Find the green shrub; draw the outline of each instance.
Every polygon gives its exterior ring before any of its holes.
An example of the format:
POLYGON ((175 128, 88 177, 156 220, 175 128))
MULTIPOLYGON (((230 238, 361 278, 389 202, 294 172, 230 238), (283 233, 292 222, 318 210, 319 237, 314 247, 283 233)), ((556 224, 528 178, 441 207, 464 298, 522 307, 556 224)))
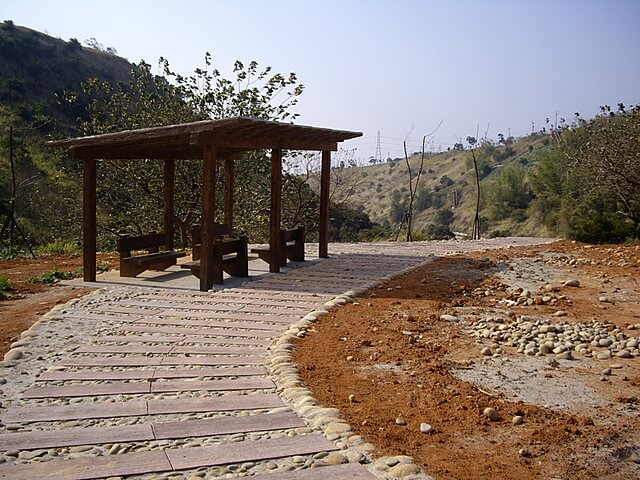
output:
POLYGON ((56 268, 37 277, 31 277, 26 281, 29 283, 42 283, 51 284, 56 283, 62 280, 66 280, 76 278, 82 275, 82 271, 80 269, 73 271, 61 271, 56 268))
POLYGON ((0 276, 0 299, 4 299, 7 298, 7 293, 13 289, 11 282, 5 277, 0 276))
POLYGON ((44 245, 38 248, 39 253, 44 254, 56 254, 63 255, 76 254, 80 254, 81 252, 80 246, 76 243, 69 242, 65 242, 61 240, 58 240, 44 245))

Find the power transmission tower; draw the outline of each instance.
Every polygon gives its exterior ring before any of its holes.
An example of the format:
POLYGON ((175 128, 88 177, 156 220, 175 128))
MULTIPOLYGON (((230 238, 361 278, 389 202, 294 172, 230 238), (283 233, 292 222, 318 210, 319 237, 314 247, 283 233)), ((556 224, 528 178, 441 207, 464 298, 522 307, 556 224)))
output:
POLYGON ((381 143, 380 135, 380 131, 378 131, 377 134, 377 143, 375 157, 375 162, 378 163, 382 163, 381 143))

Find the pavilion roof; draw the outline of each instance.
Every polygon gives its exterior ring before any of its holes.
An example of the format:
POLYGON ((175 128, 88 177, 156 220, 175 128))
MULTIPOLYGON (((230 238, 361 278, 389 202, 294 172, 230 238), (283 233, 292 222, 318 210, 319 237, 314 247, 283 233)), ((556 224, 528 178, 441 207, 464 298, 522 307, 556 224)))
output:
POLYGON ((233 158, 245 151, 264 149, 278 149, 335 151, 339 142, 362 136, 362 132, 357 132, 307 126, 243 117, 237 117, 215 120, 208 120, 165 126, 132 130, 46 142, 50 146, 67 148, 72 158, 79 159, 203 159, 203 145, 215 145, 218 149, 218 156, 233 158))

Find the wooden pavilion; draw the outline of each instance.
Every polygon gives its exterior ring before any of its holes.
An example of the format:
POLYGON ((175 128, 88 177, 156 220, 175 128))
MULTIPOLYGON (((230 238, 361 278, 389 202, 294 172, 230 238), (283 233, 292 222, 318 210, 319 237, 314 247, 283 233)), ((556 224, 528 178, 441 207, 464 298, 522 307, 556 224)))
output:
POLYGON ((98 159, 164 159, 164 231, 172 243, 174 227, 175 160, 198 159, 203 160, 202 229, 202 248, 200 270, 200 291, 207 291, 213 287, 213 253, 217 165, 219 161, 224 163, 225 190, 224 195, 224 223, 231 226, 233 222, 233 190, 234 162, 242 159, 242 153, 253 150, 271 150, 271 193, 269 257, 270 272, 279 272, 282 254, 281 229, 282 150, 313 150, 322 152, 319 235, 319 257, 328 257, 329 193, 331 162, 331 152, 337 150, 338 143, 359 136, 363 133, 282 123, 243 117, 237 117, 134 130, 48 142, 50 146, 66 148, 71 159, 83 161, 83 269, 85 281, 94 282, 96 278, 96 172, 98 159))

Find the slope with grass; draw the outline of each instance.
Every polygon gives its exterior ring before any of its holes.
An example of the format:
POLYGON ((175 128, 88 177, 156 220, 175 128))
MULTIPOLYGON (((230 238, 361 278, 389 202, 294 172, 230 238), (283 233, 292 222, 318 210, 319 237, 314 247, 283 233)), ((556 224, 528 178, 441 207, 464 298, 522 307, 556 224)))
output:
MULTIPOLYGON (((424 167, 414 204, 414 228, 419 236, 428 234, 430 224, 447 226, 453 231, 470 234, 475 210, 476 194, 476 183, 470 151, 450 151, 425 155, 424 167)), ((497 184, 503 171, 514 169, 523 170, 525 177, 538 160, 538 154, 549 147, 549 136, 536 134, 515 141, 507 146, 490 143, 476 149, 481 173, 481 212, 483 236, 518 235, 548 236, 549 233, 539 220, 528 215, 525 208, 516 204, 509 206, 507 201, 503 207, 504 212, 495 212, 496 201, 494 197, 497 184)), ((397 160, 389 163, 333 170, 333 175, 339 179, 340 186, 334 194, 339 197, 349 190, 348 202, 361 207, 375 222, 388 225, 394 231, 400 223, 409 197, 409 173, 405 160, 397 160)), ((414 155, 409 159, 414 180, 421 161, 420 155, 414 155)), ((528 193, 528 185, 524 184, 512 186, 516 190, 509 193, 515 197, 519 193, 526 197, 528 193)))

